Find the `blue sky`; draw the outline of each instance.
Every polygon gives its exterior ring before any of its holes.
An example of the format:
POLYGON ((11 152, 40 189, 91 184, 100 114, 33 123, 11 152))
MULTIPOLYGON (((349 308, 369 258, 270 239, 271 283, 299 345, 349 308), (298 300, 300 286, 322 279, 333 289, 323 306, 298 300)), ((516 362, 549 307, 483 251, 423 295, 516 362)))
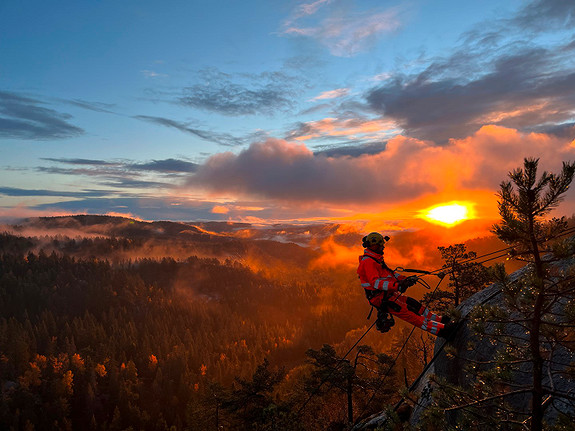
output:
POLYGON ((0 3, 0 217, 72 213, 127 214, 145 219, 274 221, 374 217, 396 220, 398 208, 408 220, 423 207, 451 200, 474 201, 480 216, 493 216, 493 193, 508 171, 520 165, 524 156, 540 157, 543 167, 557 172, 563 160, 575 160, 575 3, 567 1, 363 1, 341 0, 278 1, 70 1, 52 2, 28 0, 0 3))

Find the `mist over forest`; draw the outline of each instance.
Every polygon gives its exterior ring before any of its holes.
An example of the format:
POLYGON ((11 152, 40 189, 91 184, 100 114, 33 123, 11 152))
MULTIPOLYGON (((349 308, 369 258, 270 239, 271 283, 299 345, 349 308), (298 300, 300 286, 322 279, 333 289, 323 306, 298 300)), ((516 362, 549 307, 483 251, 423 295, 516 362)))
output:
MULTIPOLYGON (((329 346, 337 356, 348 350, 373 321, 366 320, 369 309, 355 272, 362 234, 354 226, 333 224, 256 226, 240 223, 197 223, 145 222, 120 217, 98 216, 31 218, 6 227, 0 238, 0 346, 3 398, 0 420, 3 428, 28 429, 212 429, 216 421, 236 430, 248 421, 264 420, 263 408, 273 401, 286 421, 309 394, 314 368, 312 355, 329 346), (245 394, 248 389, 260 392, 256 401, 245 394), (239 410, 238 404, 250 404, 251 413, 239 410), (270 387, 253 389, 260 378, 270 387), (38 417, 40 404, 44 413, 38 417)), ((441 268, 442 261, 429 232, 401 232, 393 235, 390 254, 404 259, 397 264, 408 264, 409 256, 418 256, 413 264, 422 269, 441 268)), ((304 412, 304 429, 323 429, 321 424, 336 421, 346 409, 343 395, 326 392, 312 402, 316 415, 304 412)), ((434 338, 420 334, 418 342, 401 354, 399 366, 387 384, 414 379, 429 359, 421 355, 422 348, 429 354, 434 338)), ((390 334, 369 333, 363 341, 383 368, 386 356, 398 351, 408 331, 401 321, 390 334)), ((500 246, 493 237, 472 241, 478 252, 500 246)), ((399 396, 392 390, 384 396, 389 403, 399 396)), ((370 406, 368 411, 377 411, 381 403, 370 406)), ((413 294, 423 296, 423 288, 413 294)))

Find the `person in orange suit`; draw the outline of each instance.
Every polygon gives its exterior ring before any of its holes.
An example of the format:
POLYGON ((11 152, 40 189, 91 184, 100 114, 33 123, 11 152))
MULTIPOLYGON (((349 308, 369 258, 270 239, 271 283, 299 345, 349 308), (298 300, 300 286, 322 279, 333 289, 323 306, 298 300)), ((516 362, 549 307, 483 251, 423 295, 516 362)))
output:
POLYGON ((432 334, 446 339, 450 337, 455 330, 455 325, 450 322, 450 318, 433 313, 415 299, 403 294, 406 290, 417 282, 417 276, 406 277, 390 269, 385 263, 383 256, 385 244, 389 239, 377 232, 373 232, 362 238, 362 244, 364 248, 364 254, 359 257, 359 265, 357 271, 362 286, 365 290, 366 296, 371 305, 378 310, 378 320, 375 326, 382 332, 387 332, 393 324, 393 319, 385 318, 388 313, 432 334))

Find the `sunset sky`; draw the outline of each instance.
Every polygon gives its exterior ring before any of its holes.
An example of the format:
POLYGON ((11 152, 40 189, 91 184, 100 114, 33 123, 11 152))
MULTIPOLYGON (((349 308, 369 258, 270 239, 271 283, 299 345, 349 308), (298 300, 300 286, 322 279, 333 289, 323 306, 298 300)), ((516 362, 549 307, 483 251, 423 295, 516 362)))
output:
MULTIPOLYGON (((313 220, 375 220, 389 228, 417 226, 423 210, 446 202, 463 202, 478 221, 497 218, 495 191, 510 170, 520 166, 524 157, 540 157, 542 169, 559 172, 562 161, 575 160, 575 1, 324 0, 230 1, 208 0, 43 1, 24 0, 0 2, 0 215, 4 220, 28 216, 74 214, 121 214, 148 220, 227 220, 257 222, 313 220)), ((566 216, 575 213, 575 194, 571 189, 561 210, 566 216)))

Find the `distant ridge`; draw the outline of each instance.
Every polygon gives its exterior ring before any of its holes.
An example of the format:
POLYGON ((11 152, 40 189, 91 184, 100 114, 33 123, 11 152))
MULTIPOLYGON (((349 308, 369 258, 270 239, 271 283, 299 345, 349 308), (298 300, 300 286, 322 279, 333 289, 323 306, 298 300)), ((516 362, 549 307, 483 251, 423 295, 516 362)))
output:
MULTIPOLYGON (((142 221, 120 216, 98 215, 71 215, 63 216, 28 218, 9 226, 10 233, 24 237, 63 237, 67 238, 96 237, 122 239, 137 241, 140 246, 146 245, 148 251, 155 247, 169 247, 180 247, 179 254, 191 255, 214 256, 237 259, 250 253, 262 258, 287 262, 296 262, 298 266, 306 264, 315 256, 315 252, 298 240, 304 231, 310 227, 295 226, 291 228, 286 226, 280 226, 258 229, 247 223, 225 222, 198 222, 142 221)), ((329 225, 314 226, 329 235, 329 225)))
POLYGON ((14 226, 16 231, 31 227, 40 228, 44 228, 49 230, 58 229, 78 229, 84 232, 94 234, 100 234, 108 236, 118 236, 130 238, 176 237, 184 231, 188 234, 205 235, 205 232, 199 229, 192 224, 181 222, 159 221, 150 222, 137 220, 125 217, 118 216, 98 215, 72 215, 68 216, 42 217, 25 219, 22 223, 14 226))

